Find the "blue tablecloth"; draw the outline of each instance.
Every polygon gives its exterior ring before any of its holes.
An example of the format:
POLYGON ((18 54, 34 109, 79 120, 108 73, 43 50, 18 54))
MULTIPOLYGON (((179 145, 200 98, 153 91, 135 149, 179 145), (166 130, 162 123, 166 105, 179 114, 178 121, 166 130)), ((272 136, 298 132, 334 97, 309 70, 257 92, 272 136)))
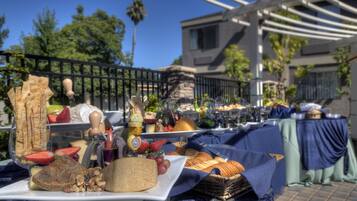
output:
MULTIPOLYGON (((255 194, 251 194, 247 195, 251 198, 254 197, 263 200, 270 200, 274 197, 271 192, 271 182, 276 166, 276 160, 269 155, 265 153, 252 152, 244 150, 240 150, 228 145, 208 145, 204 147, 197 144, 191 144, 197 149, 203 151, 209 152, 213 155, 219 154, 219 156, 224 156, 231 160, 237 161, 241 163, 245 166, 246 170, 241 174, 246 178, 253 190, 255 194)), ((190 190, 198 184, 204 178, 209 175, 206 173, 185 168, 170 193, 170 196, 174 196, 179 195, 190 190)), ((188 200, 188 197, 184 198, 188 200)))
MULTIPOLYGON (((268 126, 268 125, 261 128, 253 129, 247 131, 233 132, 227 132, 221 133, 217 132, 213 133, 206 133, 195 136, 188 141, 192 143, 219 144, 225 144, 234 146, 238 149, 242 149, 250 151, 266 153, 271 153, 280 154, 284 155, 284 149, 282 137, 279 130, 278 126, 268 126)), ((285 163, 284 159, 277 164, 276 170, 273 176, 272 185, 275 194, 279 194, 283 189, 285 185, 286 172, 285 167, 285 163)))
POLYGON ((25 178, 29 177, 29 171, 18 166, 13 162, 11 162, 13 161, 9 162, 4 165, 0 165, 0 188, 25 178))
POLYGON ((291 114, 295 112, 297 110, 294 108, 287 108, 283 106, 277 105, 279 106, 274 107, 271 111, 269 115, 269 118, 274 118, 281 119, 290 118, 291 114))
POLYGON ((340 119, 331 119, 309 120, 297 120, 296 122, 297 136, 301 158, 304 169, 309 170, 313 170, 327 168, 333 166, 341 157, 345 156, 347 150, 348 134, 348 126, 347 121, 344 117, 340 119))

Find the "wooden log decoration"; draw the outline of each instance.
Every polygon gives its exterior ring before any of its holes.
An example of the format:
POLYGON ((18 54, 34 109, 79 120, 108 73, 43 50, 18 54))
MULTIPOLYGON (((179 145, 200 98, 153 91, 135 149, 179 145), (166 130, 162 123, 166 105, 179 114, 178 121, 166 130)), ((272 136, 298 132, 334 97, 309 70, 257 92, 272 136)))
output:
POLYGON ((96 135, 100 134, 101 130, 100 132, 100 126, 101 118, 102 118, 100 113, 96 111, 92 111, 94 112, 90 113, 89 118, 91 126, 91 128, 89 132, 89 134, 93 136, 96 135))
POLYGON ((63 80, 63 85, 65 89, 66 93, 66 96, 70 99, 72 99, 74 95, 73 88, 73 83, 71 79, 67 78, 63 80))

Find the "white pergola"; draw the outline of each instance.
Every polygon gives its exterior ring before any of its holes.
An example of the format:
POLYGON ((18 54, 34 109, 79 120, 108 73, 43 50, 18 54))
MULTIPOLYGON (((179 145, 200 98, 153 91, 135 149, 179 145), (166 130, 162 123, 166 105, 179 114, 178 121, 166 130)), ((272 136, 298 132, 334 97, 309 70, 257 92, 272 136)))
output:
POLYGON ((263 50, 262 39, 263 31, 272 32, 280 34, 303 37, 314 39, 327 40, 332 42, 337 41, 357 41, 357 19, 342 15, 323 8, 314 3, 326 1, 335 6, 354 14, 357 14, 357 9, 352 6, 337 0, 256 0, 253 4, 244 0, 232 0, 232 4, 224 3, 218 0, 205 0, 226 10, 224 17, 225 20, 230 20, 238 24, 248 27, 255 36, 253 41, 250 41, 252 45, 250 51, 256 52, 255 56, 251 60, 251 71, 253 75, 250 92, 251 96, 251 105, 262 106, 263 102, 263 84, 262 75, 263 69, 262 60, 263 50), (316 22, 316 24, 303 21, 295 20, 275 13, 277 9, 282 9, 298 16, 302 19, 306 19, 310 21, 316 22), (299 5, 303 6, 313 11, 329 16, 329 19, 322 18, 294 9, 299 5), (284 23, 279 23, 273 20, 283 21, 284 23))

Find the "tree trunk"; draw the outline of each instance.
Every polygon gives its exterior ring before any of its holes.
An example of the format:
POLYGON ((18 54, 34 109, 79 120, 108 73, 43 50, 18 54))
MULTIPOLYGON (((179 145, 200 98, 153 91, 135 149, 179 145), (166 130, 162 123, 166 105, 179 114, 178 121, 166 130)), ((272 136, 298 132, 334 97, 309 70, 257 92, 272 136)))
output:
POLYGON ((130 62, 130 66, 133 67, 134 63, 134 55, 136 43, 136 26, 134 26, 132 38, 132 46, 131 55, 130 62))

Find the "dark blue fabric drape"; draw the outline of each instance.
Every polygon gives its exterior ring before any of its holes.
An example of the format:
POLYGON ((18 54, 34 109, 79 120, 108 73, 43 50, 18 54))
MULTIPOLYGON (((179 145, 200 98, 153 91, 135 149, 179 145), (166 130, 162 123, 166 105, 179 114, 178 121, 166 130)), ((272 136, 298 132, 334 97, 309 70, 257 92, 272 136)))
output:
POLYGON ((25 169, 20 167, 13 162, 9 162, 7 165, 1 166, 0 167, 0 188, 20 180, 23 179, 27 178, 29 175, 29 174, 28 170, 25 169))
POLYGON ((270 115, 269 113, 269 118, 274 118, 281 119, 290 118, 291 114, 297 111, 296 110, 295 108, 287 108, 283 106, 277 105, 279 106, 277 106, 271 110, 270 115))
MULTIPOLYGON (((245 177, 250 184, 255 194, 249 194, 250 198, 258 198, 262 200, 272 200, 272 194, 270 194, 271 185, 271 181, 276 167, 276 160, 267 154, 264 153, 252 152, 244 150, 240 150, 230 146, 226 145, 208 145, 204 147, 200 145, 196 144, 191 144, 197 149, 212 153, 213 155, 217 154, 227 157, 231 160, 237 161, 241 163, 245 166, 246 170, 242 175, 245 177)), ((170 197, 171 196, 179 195, 190 190, 195 186, 203 179, 209 174, 198 171, 187 169, 185 168, 170 193, 170 197)))
POLYGON ((297 120, 296 124, 297 126, 297 135, 301 158, 304 169, 309 170, 324 169, 332 166, 343 156, 344 156, 347 150, 348 134, 348 126, 346 118, 339 119, 331 119, 309 120, 297 120))

